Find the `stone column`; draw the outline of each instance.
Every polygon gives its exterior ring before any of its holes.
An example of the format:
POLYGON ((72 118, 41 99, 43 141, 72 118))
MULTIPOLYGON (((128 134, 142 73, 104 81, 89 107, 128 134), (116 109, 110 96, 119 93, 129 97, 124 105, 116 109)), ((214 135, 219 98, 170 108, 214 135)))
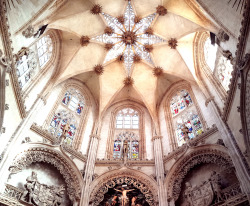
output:
POLYGON ((236 170, 237 177, 240 183, 242 191, 247 195, 249 202, 250 200, 250 179, 249 168, 241 151, 235 139, 228 126, 222 119, 213 100, 211 100, 208 104, 208 106, 211 112, 211 114, 214 114, 215 120, 218 130, 220 133, 225 145, 228 149, 228 152, 231 158, 233 163, 236 170))
POLYGON ((155 169, 157 182, 158 186, 158 190, 159 206, 166 206, 167 204, 166 187, 165 189, 164 182, 165 177, 164 174, 164 166, 163 161, 162 144, 161 142, 162 136, 155 136, 152 138, 154 151, 155 163, 155 169))
POLYGON ((89 200, 90 194, 89 187, 90 189, 90 184, 92 181, 92 179, 94 172, 95 163, 97 152, 99 140, 99 136, 94 134, 95 135, 90 135, 91 140, 90 143, 88 155, 88 157, 85 169, 84 180, 84 185, 82 193, 82 205, 85 206, 89 206, 89 200))

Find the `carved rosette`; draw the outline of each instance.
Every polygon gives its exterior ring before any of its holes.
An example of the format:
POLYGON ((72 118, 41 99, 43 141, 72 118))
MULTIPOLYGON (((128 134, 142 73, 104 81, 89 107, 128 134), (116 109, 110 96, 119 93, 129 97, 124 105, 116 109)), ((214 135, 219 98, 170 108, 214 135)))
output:
POLYGON ((142 18, 139 16, 135 16, 134 18, 134 22, 137 23, 139 23, 140 22, 142 18))
POLYGON ((124 82, 124 85, 127 86, 132 86, 134 82, 133 78, 129 77, 126 77, 123 82, 124 82))
POLYGON ((223 152, 217 150, 213 150, 205 149, 203 150, 194 152, 186 156, 182 161, 178 163, 178 166, 172 174, 168 185, 168 200, 173 199, 176 201, 179 197, 181 190, 181 185, 183 180, 190 170, 197 165, 202 164, 208 164, 210 163, 218 165, 224 169, 231 167, 232 167, 232 163, 230 157, 223 152))
POLYGON ((70 163, 65 159, 61 156, 59 152, 46 148, 36 147, 35 148, 31 148, 17 156, 12 164, 9 168, 10 173, 17 173, 24 169, 33 163, 38 162, 45 162, 51 164, 57 168, 59 172, 63 175, 65 182, 67 185, 67 192, 71 201, 78 200, 80 199, 81 192, 81 188, 79 182, 79 180, 75 172, 70 165, 70 163))
POLYGON ((163 16, 167 14, 167 9, 163 6, 159 5, 156 9, 156 13, 157 13, 161 16, 163 16))
POLYGON ((123 55, 119 55, 117 58, 117 60, 119 63, 123 63, 124 61, 124 56, 123 55))
POLYGON ((153 72, 154 76, 158 77, 163 75, 163 69, 160 67, 155 67, 153 70, 153 72))
POLYGON ((100 64, 96 65, 94 68, 94 72, 98 75, 99 75, 103 74, 104 70, 103 66, 100 64))
POLYGON ((178 47, 177 40, 174 38, 170 38, 172 39, 168 40, 168 46, 172 49, 176 49, 177 45, 178 47))
POLYGON ((91 39, 87 36, 83 36, 80 38, 80 42, 81 46, 87 46, 89 44, 90 40, 91 39))
POLYGON ((102 7, 98 4, 96 4, 92 7, 91 12, 92 14, 97 15, 101 13, 102 11, 102 7))

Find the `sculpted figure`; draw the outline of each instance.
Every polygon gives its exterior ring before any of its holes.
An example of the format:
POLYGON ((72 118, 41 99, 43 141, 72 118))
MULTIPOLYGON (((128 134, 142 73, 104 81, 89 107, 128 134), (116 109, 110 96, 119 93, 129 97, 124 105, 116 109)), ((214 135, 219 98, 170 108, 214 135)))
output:
POLYGON ((184 194, 188 204, 186 205, 192 206, 193 205, 192 198, 192 189, 193 191, 191 184, 188 182, 186 182, 185 185, 186 185, 186 189, 184 194))
POLYGON ((180 130, 182 131, 184 136, 184 140, 187 142, 189 139, 189 138, 188 134, 192 132, 189 131, 189 129, 185 124, 181 125, 184 127, 180 130))
POLYGON ((121 206, 126 206, 126 203, 127 205, 129 198, 128 200, 127 193, 128 192, 135 190, 133 189, 129 190, 125 190, 123 187, 121 190, 118 190, 114 188, 114 190, 115 190, 122 193, 121 202, 122 203, 121 206))
POLYGON ((210 179, 214 193, 216 196, 218 200, 218 201, 223 200, 221 192, 220 182, 220 178, 219 174, 218 174, 214 171, 213 171, 211 176, 210 179))
POLYGON ((53 188, 54 190, 54 200, 52 206, 57 206, 61 205, 64 192, 65 189, 63 185, 59 187, 55 187, 53 188))
POLYGON ((128 151, 128 141, 126 140, 124 140, 123 149, 123 153, 124 157, 127 155, 128 151))
POLYGON ((25 199, 28 194, 28 203, 32 204, 32 202, 34 191, 35 185, 37 181, 37 176, 36 172, 32 171, 31 177, 30 175, 26 180, 26 184, 24 185, 26 189, 20 199, 24 201, 26 201, 25 199))
POLYGON ((137 197, 133 197, 132 199, 132 203, 131 206, 137 206, 135 204, 137 197))

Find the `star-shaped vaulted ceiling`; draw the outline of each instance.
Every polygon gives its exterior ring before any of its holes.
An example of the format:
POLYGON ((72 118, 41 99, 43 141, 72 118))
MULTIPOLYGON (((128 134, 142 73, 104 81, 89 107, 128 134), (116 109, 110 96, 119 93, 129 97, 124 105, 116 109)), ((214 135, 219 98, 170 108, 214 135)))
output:
POLYGON ((72 0, 67 3, 56 13, 48 19, 49 28, 61 30, 62 44, 60 73, 57 79, 57 83, 61 83, 69 78, 75 78, 85 83, 92 93, 99 107, 100 116, 112 104, 124 100, 132 100, 145 105, 148 109, 153 119, 156 118, 157 108, 161 101, 167 89, 175 82, 183 79, 193 83, 195 82, 194 66, 193 61, 193 40, 196 32, 204 29, 215 30, 213 26, 206 21, 189 7, 185 0, 133 0, 129 1, 121 0, 72 0), (131 81, 125 81, 128 76, 131 81))

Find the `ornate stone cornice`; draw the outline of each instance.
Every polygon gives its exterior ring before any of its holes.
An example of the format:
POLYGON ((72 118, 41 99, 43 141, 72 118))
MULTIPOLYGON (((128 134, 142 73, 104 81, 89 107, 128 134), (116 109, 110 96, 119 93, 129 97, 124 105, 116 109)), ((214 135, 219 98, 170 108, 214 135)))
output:
MULTIPOLYGON (((123 160, 121 159, 110 159, 112 160, 104 159, 97 159, 97 161, 95 163, 96 166, 108 166, 112 165, 114 166, 118 166, 123 164, 123 160)), ((128 159, 127 161, 127 165, 130 166, 153 166, 155 165, 155 161, 153 160, 142 160, 132 159, 128 159)))
POLYGON ((63 175, 65 182, 67 185, 67 190, 69 197, 72 201, 74 200, 78 200, 80 199, 81 191, 81 187, 79 177, 74 170, 71 163, 57 151, 49 148, 43 147, 32 147, 23 152, 18 154, 9 168, 10 173, 16 173, 22 170, 33 163, 38 162, 45 162, 51 164, 57 168, 59 172, 63 175))
MULTIPOLYGON (((35 123, 33 123, 30 129, 34 132, 51 142, 51 144, 55 145, 61 143, 58 141, 60 140, 56 138, 49 133, 48 130, 44 130, 41 126, 39 126, 35 123)), ((73 148, 72 147, 65 144, 62 144, 62 149, 67 152, 74 156, 75 157, 85 162, 87 161, 87 156, 82 154, 82 153, 77 151, 73 148)))
POLYGON ((241 66, 243 58, 244 60, 245 51, 249 33, 250 19, 250 1, 246 1, 243 14, 243 18, 241 23, 240 36, 239 35, 238 40, 237 49, 235 55, 235 62, 234 68, 232 74, 231 82, 230 82, 228 94, 224 105, 223 115, 223 119, 225 122, 228 118, 234 98, 235 95, 234 95, 237 88, 237 84, 239 76, 238 73, 242 65, 241 66))
MULTIPOLYGON (((195 146, 202 142, 203 142, 210 137, 210 136, 218 131, 218 128, 214 125, 213 124, 212 128, 209 128, 204 132, 193 139, 189 140, 189 146, 195 146)), ((176 159, 180 154, 184 153, 187 149, 187 144, 185 144, 183 145, 167 155, 166 157, 165 155, 163 160, 164 162, 165 163, 173 159, 176 159)))

